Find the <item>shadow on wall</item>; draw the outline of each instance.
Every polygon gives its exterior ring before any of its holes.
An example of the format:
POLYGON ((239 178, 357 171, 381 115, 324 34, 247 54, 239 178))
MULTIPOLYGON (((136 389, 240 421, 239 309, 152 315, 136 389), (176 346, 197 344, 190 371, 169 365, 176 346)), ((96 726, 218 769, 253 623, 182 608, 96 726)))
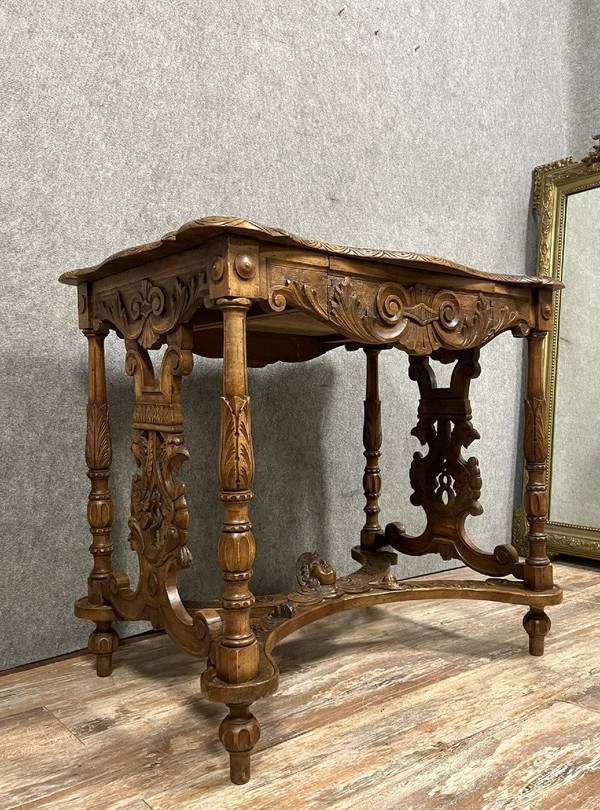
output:
MULTIPOLYGON (((281 363, 262 369, 249 369, 249 385, 252 407, 252 428, 256 470, 253 486, 255 497, 251 505, 251 518, 257 542, 257 555, 251 587, 254 593, 288 591, 295 587, 295 560, 305 550, 317 550, 327 558, 332 557, 331 538, 327 533, 326 497, 328 464, 335 463, 335 455, 327 454, 326 416, 334 406, 332 394, 336 370, 331 364, 320 358, 308 363, 286 365, 281 363)), ((186 445, 191 459, 183 465, 180 476, 186 485, 190 520, 188 542, 193 558, 192 567, 180 574, 179 584, 182 597, 190 599, 217 598, 223 587, 215 549, 224 512, 219 498, 218 453, 222 380, 220 361, 195 356, 193 373, 183 380, 182 394, 186 445)), ((137 580, 137 562, 127 543, 130 479, 136 468, 130 452, 133 399, 131 379, 124 374, 124 349, 111 337, 108 384, 114 454, 111 489, 115 503, 114 535, 115 543, 115 565, 128 571, 133 587, 137 580)))

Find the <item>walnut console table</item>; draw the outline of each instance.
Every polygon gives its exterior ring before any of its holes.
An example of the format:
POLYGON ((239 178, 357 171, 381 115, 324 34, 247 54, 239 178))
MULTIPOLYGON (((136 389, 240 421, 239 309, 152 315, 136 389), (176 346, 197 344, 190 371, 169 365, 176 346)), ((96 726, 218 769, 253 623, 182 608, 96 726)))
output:
POLYGON ((446 261, 409 253, 357 249, 314 242, 243 220, 217 217, 194 221, 156 242, 117 253, 96 267, 64 273, 60 280, 78 287, 79 323, 90 345, 86 456, 91 488, 88 507, 93 563, 86 597, 76 601, 76 615, 96 623, 88 647, 96 656, 98 676, 109 676, 118 638, 111 624, 115 619, 147 620, 164 629, 184 652, 209 660, 201 678, 204 696, 229 706, 219 736, 229 755, 232 782, 245 783, 250 777, 250 755, 261 733, 250 704, 277 689, 278 669, 271 653, 278 642, 299 628, 332 613, 375 604, 435 598, 492 600, 528 606, 524 619, 531 655, 541 655, 550 623, 544 609, 562 601, 546 551, 546 420, 542 356, 545 336, 553 327, 552 293, 561 283, 549 278, 484 274, 446 261), (363 436, 366 465, 363 480, 366 520, 351 556, 361 565, 355 573, 340 577, 315 551, 299 557, 296 592, 255 598, 248 587, 256 548, 248 515, 254 466, 246 369, 278 361, 303 362, 343 345, 366 355, 366 393, 363 436), (480 514, 481 479, 477 460, 461 454, 479 436, 471 421, 469 382, 479 374, 478 349, 506 329, 528 340, 528 362, 524 446, 527 471, 528 556, 521 560, 512 544, 498 545, 491 554, 478 549, 465 533, 465 517, 480 514), (191 372, 194 355, 223 358, 219 471, 224 515, 217 551, 225 585, 221 602, 183 603, 177 591, 177 572, 193 562, 186 546, 188 519, 185 485, 178 478, 180 466, 187 459, 180 394, 183 377, 191 372), (378 355, 388 348, 400 348, 410 355, 410 377, 419 388, 418 424, 411 430, 428 452, 414 454, 410 471, 413 504, 424 508, 428 525, 419 537, 408 536, 400 522, 379 525, 381 423, 378 390, 378 355), (126 572, 112 569, 110 473, 111 457, 103 341, 111 328, 126 342, 126 372, 134 379, 133 451, 139 470, 132 480, 129 541, 139 560, 139 585, 133 590, 126 572), (459 559, 488 580, 400 582, 390 570, 398 552, 413 555, 437 553, 444 559, 459 559), (428 357, 454 365, 449 387, 439 389, 428 357), (167 345, 156 371, 150 351, 167 345))

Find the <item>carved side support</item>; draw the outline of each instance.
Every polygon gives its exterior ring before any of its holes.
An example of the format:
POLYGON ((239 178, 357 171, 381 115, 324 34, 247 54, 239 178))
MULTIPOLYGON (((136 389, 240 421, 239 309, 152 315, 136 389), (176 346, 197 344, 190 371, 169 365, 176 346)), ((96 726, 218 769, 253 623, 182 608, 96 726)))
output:
MULTIPOLYGON (((525 509, 530 530, 527 535, 528 553, 523 568, 525 586, 534 591, 547 590, 553 586, 552 566, 546 552, 547 536, 545 532, 545 525, 547 520, 548 502, 546 479, 547 439, 546 404, 543 365, 543 349, 546 332, 533 331, 528 335, 527 388, 525 404, 524 452, 528 477, 525 494, 525 509)), ((534 655, 543 655, 544 637, 549 630, 550 621, 543 611, 532 608, 524 619, 524 625, 530 637, 530 652, 534 655)))
POLYGON ((102 585, 112 573, 112 562, 111 557, 114 547, 111 538, 113 507, 109 487, 110 470, 112 461, 112 450, 109 423, 106 385, 104 348, 105 332, 86 329, 84 333, 88 341, 88 394, 86 447, 85 451, 91 488, 88 501, 87 515, 92 539, 90 550, 93 556, 93 567, 88 579, 88 599, 76 602, 76 614, 82 618, 92 619, 97 626, 89 639, 88 648, 96 657, 96 673, 103 678, 112 673, 112 655, 118 644, 118 637, 112 626, 112 620, 117 617, 103 599, 102 585))
MULTIPOLYGON (((259 677, 259 647, 250 619, 254 599, 248 584, 255 555, 255 542, 248 515, 248 505, 253 496, 250 488, 254 473, 254 461, 251 437, 250 404, 247 388, 246 336, 246 314, 251 302, 246 298, 218 299, 217 303, 223 314, 224 346, 219 473, 222 490, 220 497, 224 504, 224 520, 218 544, 218 556, 225 585, 221 603, 223 610, 223 633, 215 648, 215 666, 217 679, 228 684, 242 684, 259 677)), ((260 733, 257 721, 248 710, 250 704, 240 700, 239 704, 228 701, 230 712, 221 725, 220 738, 230 755, 231 780, 237 784, 246 783, 250 776, 250 755, 260 733)))
POLYGON ((203 608, 189 613, 181 601, 177 588, 178 572, 190 566, 192 559, 187 544, 188 511, 185 484, 179 478, 180 467, 189 458, 184 439, 181 394, 182 378, 192 371, 191 332, 186 327, 180 327, 167 334, 167 348, 163 356, 157 379, 149 352, 134 340, 127 340, 126 372, 133 378, 135 395, 132 450, 139 471, 132 477, 129 543, 138 556, 139 574, 136 590, 131 589, 126 571, 112 571, 103 591, 120 616, 131 621, 148 619, 157 627, 163 627, 180 648, 192 655, 206 657, 211 641, 220 633, 220 620, 215 609, 203 608))
POLYGON ((378 544, 377 537, 382 535, 382 529, 379 523, 379 497, 381 489, 381 475, 379 466, 380 450, 382 442, 381 409, 379 394, 378 373, 379 347, 364 347, 367 362, 366 385, 366 395, 364 403, 363 443, 366 462, 363 478, 363 487, 366 504, 364 508, 366 520, 361 533, 361 546, 365 548, 375 548, 378 544))
POLYGON ((498 576, 518 573, 519 557, 513 546, 509 544, 497 545, 492 554, 483 551, 475 546, 466 533, 465 522, 468 515, 479 515, 483 512, 479 499, 482 485, 478 462, 475 456, 465 459, 461 452, 480 436, 473 426, 469 394, 470 381, 479 375, 478 348, 461 352, 438 352, 436 356, 442 363, 456 361, 449 388, 438 388, 434 372, 427 357, 410 356, 410 377, 418 383, 420 393, 419 422, 412 432, 428 450, 427 454, 415 453, 410 472, 410 479, 414 492, 410 500, 414 505, 422 506, 427 516, 427 525, 420 537, 408 537, 400 523, 387 524, 385 532, 386 542, 401 552, 414 555, 438 553, 445 559, 459 559, 475 570, 487 575, 498 576))

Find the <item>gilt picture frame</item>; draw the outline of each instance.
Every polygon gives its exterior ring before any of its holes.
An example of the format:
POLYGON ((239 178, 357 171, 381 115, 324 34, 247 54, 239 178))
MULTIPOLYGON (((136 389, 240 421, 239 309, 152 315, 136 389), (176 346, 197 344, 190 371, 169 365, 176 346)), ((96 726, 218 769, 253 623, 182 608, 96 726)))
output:
MULTIPOLYGON (((566 283, 567 290, 555 290, 553 303, 556 327, 546 341, 544 352, 544 372, 546 380, 548 423, 547 436, 548 461, 546 474, 549 498, 549 519, 546 525, 548 556, 563 554, 600 560, 600 525, 585 525, 585 521, 564 522, 553 519, 553 487, 557 489, 556 472, 553 468, 556 427, 556 408, 559 381, 557 373, 561 342, 561 305, 566 292, 568 296, 569 280, 563 277, 567 219, 567 203, 570 196, 591 189, 600 188, 600 136, 594 136, 595 144, 588 156, 579 161, 570 157, 537 167, 534 172, 533 187, 533 207, 538 219, 537 275, 556 278, 566 283)), ((527 525, 523 500, 514 514, 512 543, 523 556, 527 554, 527 525)), ((589 335, 589 342, 595 341, 595 335, 589 335)), ((598 476, 598 491, 600 500, 600 476, 598 476)))

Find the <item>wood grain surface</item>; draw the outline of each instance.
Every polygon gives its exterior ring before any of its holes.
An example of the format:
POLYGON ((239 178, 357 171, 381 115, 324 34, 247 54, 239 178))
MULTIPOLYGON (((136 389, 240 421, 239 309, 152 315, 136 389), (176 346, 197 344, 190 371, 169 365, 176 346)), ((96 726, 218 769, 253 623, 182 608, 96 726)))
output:
MULTIPOLYGON (((253 706, 265 730, 255 750, 253 781, 243 786, 231 785, 215 730, 223 708, 202 699, 199 688, 200 662, 176 650, 167 636, 155 636, 118 650, 112 676, 97 680, 90 655, 62 660, 0 677, 0 808, 59 808, 111 810, 138 810, 270 808, 370 808, 418 810, 596 810, 600 791, 600 665, 598 655, 600 616, 600 569, 558 563, 557 577, 565 589, 565 604, 556 608, 544 658, 529 657, 519 625, 520 606, 464 601, 409 603, 365 608, 304 628, 276 648, 282 681, 276 697, 253 706)), ((473 578, 472 570, 454 571, 458 578, 473 578)))

